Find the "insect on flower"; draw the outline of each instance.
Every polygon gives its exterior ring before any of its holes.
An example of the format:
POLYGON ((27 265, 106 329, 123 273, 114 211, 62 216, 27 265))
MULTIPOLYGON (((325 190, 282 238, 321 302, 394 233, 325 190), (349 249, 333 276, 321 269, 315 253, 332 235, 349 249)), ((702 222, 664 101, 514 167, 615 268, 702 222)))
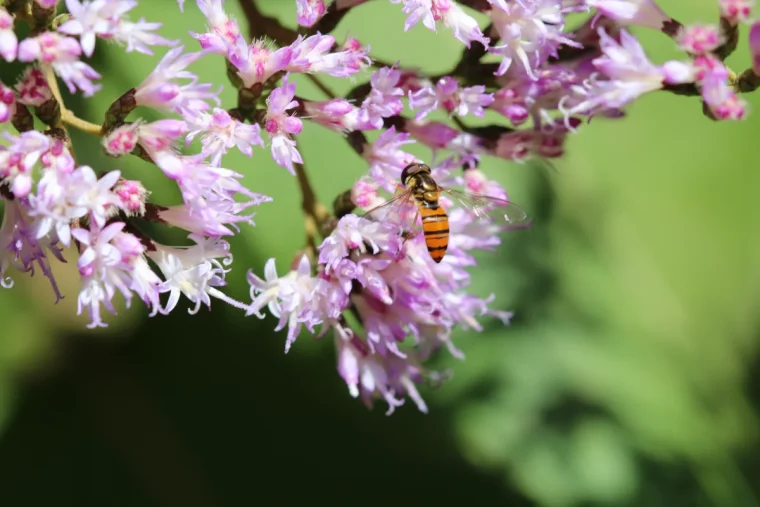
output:
POLYGON ((404 168, 401 174, 401 182, 393 198, 365 213, 362 218, 373 221, 398 223, 406 232, 406 239, 422 231, 429 254, 436 263, 440 263, 445 256, 449 243, 449 216, 439 200, 442 196, 448 197, 467 211, 478 221, 489 221, 509 229, 528 226, 530 221, 524 210, 505 199, 442 187, 433 179, 431 167, 421 163, 412 163, 404 168))

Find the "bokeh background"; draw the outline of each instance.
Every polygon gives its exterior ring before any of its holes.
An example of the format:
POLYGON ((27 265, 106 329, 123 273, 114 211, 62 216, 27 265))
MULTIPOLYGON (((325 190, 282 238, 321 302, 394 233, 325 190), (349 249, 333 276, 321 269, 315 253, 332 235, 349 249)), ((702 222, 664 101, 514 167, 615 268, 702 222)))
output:
MULTIPOLYGON (((284 336, 272 331, 276 321, 247 318, 220 303, 190 319, 182 306, 170 316, 149 319, 140 304, 119 313, 107 330, 87 331, 85 317, 76 317, 77 274, 75 264, 54 266, 67 298, 57 305, 44 277, 15 276, 16 286, 0 293, 0 503, 10 506, 196 506, 287 505, 324 501, 339 504, 574 506, 598 505, 750 507, 758 505, 760 462, 758 457, 760 241, 760 209, 757 205, 760 114, 739 123, 713 123, 703 117, 698 100, 655 92, 634 104, 625 120, 596 120, 568 141, 566 156, 550 166, 486 160, 482 169, 506 184, 512 197, 534 216, 534 229, 511 233, 497 252, 481 256, 473 291, 497 294, 496 306, 518 313, 510 328, 489 324, 483 333, 458 333, 456 340, 468 357, 462 363, 444 355, 437 362, 455 374, 441 389, 423 389, 432 411, 424 416, 409 403, 387 418, 380 403, 371 411, 351 398, 336 371, 332 340, 301 337, 288 355, 283 354, 284 336)), ((246 272, 275 257, 282 272, 304 242, 296 180, 259 150, 251 159, 233 153, 224 164, 246 174, 247 185, 276 199, 258 211, 257 225, 232 240, 235 263, 228 277, 230 295, 247 300, 246 272)), ((340 41, 349 32, 370 45, 375 56, 441 73, 457 61, 462 47, 444 28, 437 34, 419 27, 404 34, 401 7, 377 0, 353 11, 334 32, 340 41)), ((366 170, 366 164, 337 136, 307 122, 300 145, 319 198, 327 205, 366 170)), ((66 95, 67 104, 82 117, 98 122, 111 100, 142 80, 158 60, 99 42, 94 65, 105 77, 103 91, 90 101, 66 95)), ((135 158, 107 159, 95 140, 74 132, 79 160, 102 170, 117 168, 146 182, 158 204, 179 202, 177 193, 157 169, 135 158)), ((203 31, 204 21, 191 0, 181 16, 174 0, 144 0, 136 13, 165 23, 164 34, 196 47, 187 30, 203 31)), ((660 0, 665 10, 684 23, 717 20, 715 0, 660 0)), ((194 66, 202 80, 225 84, 224 106, 235 104, 221 58, 209 58, 194 66)), ((671 42, 659 33, 635 29, 655 62, 678 56, 671 42)), ((291 0, 259 0, 263 10, 294 26, 295 8, 291 0)), ((745 38, 728 63, 740 72, 749 62, 745 38)), ((308 81, 299 80, 299 95, 323 97, 308 81)), ((163 243, 180 243, 181 232, 159 230, 163 243)), ((0 75, 9 84, 20 67, 3 64, 0 75)), ((229 11, 243 21, 237 2, 228 0, 229 11)), ((339 93, 352 85, 328 79, 339 93)), ((760 96, 749 96, 758 110, 760 96)))

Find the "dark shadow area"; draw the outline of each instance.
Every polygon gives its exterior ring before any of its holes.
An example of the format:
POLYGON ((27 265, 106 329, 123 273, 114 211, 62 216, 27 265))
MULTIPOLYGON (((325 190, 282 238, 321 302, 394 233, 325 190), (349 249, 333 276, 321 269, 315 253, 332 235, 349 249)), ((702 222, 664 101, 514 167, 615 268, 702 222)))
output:
POLYGON ((254 501, 290 505, 321 501, 342 503, 451 505, 476 501, 483 505, 530 505, 527 501, 506 493, 500 477, 489 477, 464 463, 451 436, 448 413, 436 406, 429 416, 418 413, 410 403, 388 419, 379 403, 371 413, 349 396, 338 375, 325 374, 335 369, 331 345, 302 343, 302 347, 318 346, 318 357, 299 357, 297 350, 285 357, 281 341, 267 335, 268 321, 261 323, 220 312, 205 312, 190 320, 179 312, 169 318, 147 320, 131 341, 111 345, 82 336, 68 337, 66 362, 55 374, 27 384, 21 395, 21 405, 0 443, 0 486, 9 505, 41 506, 166 505, 199 506, 246 505, 254 501))

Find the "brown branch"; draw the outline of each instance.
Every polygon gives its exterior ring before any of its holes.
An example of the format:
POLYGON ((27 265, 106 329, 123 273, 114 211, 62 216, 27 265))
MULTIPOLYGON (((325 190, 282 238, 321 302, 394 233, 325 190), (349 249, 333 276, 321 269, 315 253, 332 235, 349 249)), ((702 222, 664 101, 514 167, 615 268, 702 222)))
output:
MULTIPOLYGON (((469 73, 470 69, 479 65, 481 58, 487 54, 487 48, 480 44, 472 44, 469 48, 465 47, 459 61, 450 74, 453 75, 464 75, 469 73)), ((490 24, 486 29, 484 33, 490 36, 495 32, 494 25, 490 24)))
POLYGON ((479 12, 483 12, 493 9, 492 5, 486 0, 459 0, 460 4, 467 6, 479 12))
POLYGON ((327 222, 330 217, 329 212, 317 199, 303 164, 294 164, 297 179, 302 197, 302 210, 304 214, 304 225, 306 237, 307 248, 314 260, 318 257, 316 238, 317 234, 325 235, 322 225, 327 222))
POLYGON ((256 0, 239 0, 240 4, 248 23, 249 32, 252 39, 259 39, 264 37, 268 37, 274 40, 279 46, 286 46, 292 44, 296 39, 299 34, 295 31, 284 27, 277 18, 264 15, 259 9, 256 0))
POLYGON ((336 94, 328 87, 322 82, 320 78, 319 78, 313 74, 306 74, 307 79, 309 79, 319 90, 331 99, 336 98, 336 94))
POLYGON ((739 38, 739 29, 737 25, 733 25, 725 18, 721 17, 720 22, 720 32, 721 36, 725 42, 714 51, 715 55, 723 61, 734 52, 737 47, 739 38))
POLYGON ((687 96, 698 96, 702 94, 695 83, 685 83, 683 84, 664 85, 662 90, 670 92, 676 95, 687 96))
POLYGON ((306 31, 305 35, 316 33, 326 34, 334 30, 346 14, 350 11, 353 6, 341 9, 337 9, 337 2, 334 2, 329 5, 323 17, 312 27, 306 31))
POLYGON ((735 86, 736 90, 743 93, 752 92, 760 87, 760 76, 754 73, 752 69, 747 69, 739 76, 736 82, 735 86))

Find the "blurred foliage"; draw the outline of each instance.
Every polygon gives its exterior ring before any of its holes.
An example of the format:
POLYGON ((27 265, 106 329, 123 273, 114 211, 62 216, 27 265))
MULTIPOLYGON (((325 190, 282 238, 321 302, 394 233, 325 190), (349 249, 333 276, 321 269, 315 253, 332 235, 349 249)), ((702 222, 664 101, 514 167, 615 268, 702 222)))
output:
MULTIPOLYGON (((0 291, 4 333, 0 334, 0 495, 6 505, 166 505, 199 506, 331 502, 514 505, 756 506, 760 474, 758 455, 758 298, 760 290, 760 210, 754 203, 760 178, 753 162, 760 149, 752 141, 760 126, 758 113, 741 123, 716 124, 704 118, 697 100, 655 93, 634 104, 625 120, 596 120, 570 140, 566 157, 549 166, 486 160, 482 169, 506 184, 511 196, 535 216, 535 228, 510 234, 496 253, 481 255, 474 291, 497 294, 497 306, 517 311, 511 328, 489 324, 483 333, 459 333, 458 343, 468 356, 463 363, 441 356, 440 365, 454 368, 454 377, 440 390, 422 392, 432 403, 428 417, 406 405, 389 419, 351 399, 336 372, 330 337, 314 343, 303 335, 288 356, 282 354, 284 336, 272 333, 273 319, 259 321, 219 304, 191 319, 180 310, 168 317, 148 319, 139 304, 120 313, 107 330, 85 331, 85 318, 75 317, 78 282, 75 264, 54 267, 67 298, 55 306, 45 278, 17 276, 15 289, 0 291)), ((232 297, 248 298, 244 274, 274 256, 283 272, 303 243, 299 198, 295 180, 260 150, 251 159, 233 153, 225 164, 245 174, 247 186, 276 198, 257 212, 257 225, 231 241, 236 260, 228 279, 232 297)), ((388 2, 370 2, 348 15, 335 32, 340 41, 348 32, 371 44, 375 57, 445 72, 462 49, 445 29, 436 34, 418 27, 402 35, 403 13, 388 2)), ((327 204, 365 171, 366 165, 336 135, 307 122, 300 143, 319 198, 327 204)), ((109 102, 145 77, 157 60, 100 43, 95 66, 105 75, 103 91, 92 100, 66 96, 67 104, 85 118, 98 123, 109 102)), ((118 168, 152 188, 155 203, 177 202, 178 194, 156 168, 134 158, 113 160, 102 155, 96 140, 76 135, 77 158, 100 169, 118 168)), ((180 16, 174 0, 141 1, 139 16, 166 22, 164 34, 196 47, 186 30, 201 30, 205 22, 190 1, 180 16)), ((716 0, 659 0, 667 12, 684 23, 716 19, 716 0)), ((655 63, 677 56, 670 41, 658 33, 636 30, 655 63)), ((208 58, 195 66, 201 80, 219 82, 225 68, 221 59, 208 58)), ((291 0, 268 0, 262 8, 293 26, 295 8, 291 0)), ((740 72, 749 61, 745 42, 729 61, 740 72)), ((299 95, 322 96, 307 80, 298 80, 299 95)), ((184 240, 177 230, 156 232, 168 244, 184 240)), ((0 76, 10 83, 19 65, 3 65, 0 76)), ((327 78, 339 94, 353 84, 327 78)), ((234 104, 234 91, 225 85, 224 104, 234 104)), ((236 1, 227 6, 242 20, 236 1)), ((758 96, 747 97, 760 111, 758 96)))

